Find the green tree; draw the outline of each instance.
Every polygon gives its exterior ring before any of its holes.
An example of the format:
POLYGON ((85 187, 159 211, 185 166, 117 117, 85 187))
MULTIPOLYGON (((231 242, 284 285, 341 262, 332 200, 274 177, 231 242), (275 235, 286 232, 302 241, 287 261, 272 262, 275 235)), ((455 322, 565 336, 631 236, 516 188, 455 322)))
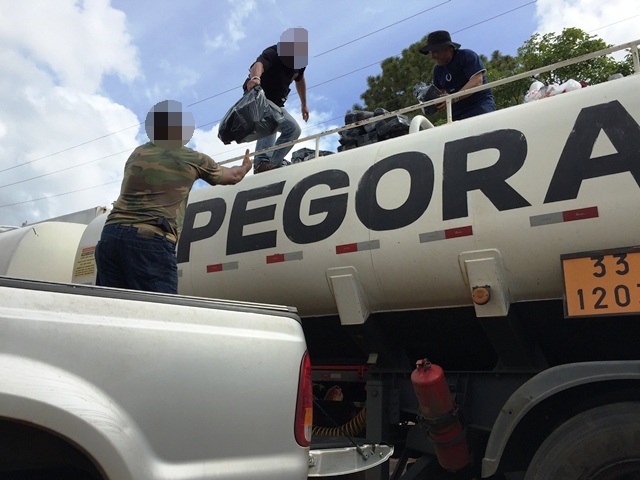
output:
MULTIPOLYGON (((497 50, 493 52, 490 59, 479 54, 487 69, 487 80, 491 82, 609 47, 604 41, 588 34, 577 28, 567 28, 559 35, 552 33, 543 35, 535 34, 519 48, 517 56, 503 55, 497 50)), ((399 56, 387 58, 381 64, 382 74, 367 77, 368 88, 360 97, 365 105, 354 104, 354 108, 372 110, 379 107, 391 111, 418 103, 412 91, 414 85, 419 82, 431 83, 434 63, 430 57, 419 53, 419 48, 426 43, 426 36, 421 40, 411 45, 399 56)), ((605 81, 613 73, 630 74, 634 71, 630 55, 623 61, 617 61, 610 57, 600 57, 538 76, 543 83, 562 83, 570 79, 581 80, 591 84, 605 81)), ((493 93, 498 109, 520 104, 531 83, 531 79, 524 79, 494 88, 493 93)), ((441 112, 429 117, 434 124, 443 123, 446 113, 441 112)), ((413 116, 422 112, 416 110, 408 115, 413 116)))
MULTIPOLYGON (((487 70, 486 75, 488 83, 512 76, 518 73, 519 65, 518 58, 508 55, 503 55, 497 50, 491 54, 491 59, 487 61, 483 61, 487 70)), ((524 96, 530 85, 530 80, 526 79, 502 85, 492 89, 497 109, 504 108, 522 103, 524 96)))
MULTIPOLYGON (((419 82, 430 83, 432 78, 434 63, 430 56, 421 54, 418 49, 427 42, 426 36, 421 40, 411 45, 402 51, 401 57, 391 57, 386 59, 381 63, 382 73, 375 76, 370 76, 366 79, 369 88, 359 97, 364 101, 364 105, 353 104, 361 109, 372 110, 376 108, 384 108, 390 111, 417 104, 417 100, 413 93, 413 86, 419 82)), ((479 54, 487 69, 487 80, 491 81, 510 76, 517 72, 518 64, 517 58, 502 54, 498 51, 494 51, 489 61, 486 56, 479 54)), ((498 108, 502 108, 522 102, 523 97, 528 87, 530 82, 524 81, 518 85, 501 87, 501 92, 494 91, 498 108)), ((435 124, 444 123, 447 114, 443 111, 430 116, 430 120, 435 124)), ((408 114, 411 117, 422 113, 417 110, 408 114)))
MULTIPOLYGON (((607 48, 611 46, 595 36, 590 35, 578 28, 565 28, 559 36, 553 33, 543 35, 535 34, 518 49, 518 71, 523 72, 549 65, 607 48)), ((630 55, 623 61, 617 61, 608 55, 607 57, 599 57, 538 75, 540 81, 547 84, 554 83, 560 84, 572 79, 590 84, 596 84, 606 81, 611 74, 618 73, 625 75, 633 73, 633 68, 630 55)))
MULTIPOLYGON (((433 60, 428 56, 420 53, 419 48, 426 43, 426 35, 422 40, 411 45, 402 51, 401 56, 389 57, 381 62, 382 74, 367 77, 368 89, 360 97, 364 102, 364 109, 371 110, 378 108, 383 108, 390 111, 417 104, 417 100, 413 93, 413 86, 420 82, 430 83, 434 64, 433 60)), ((420 112, 416 111, 409 114, 412 116, 420 112)))

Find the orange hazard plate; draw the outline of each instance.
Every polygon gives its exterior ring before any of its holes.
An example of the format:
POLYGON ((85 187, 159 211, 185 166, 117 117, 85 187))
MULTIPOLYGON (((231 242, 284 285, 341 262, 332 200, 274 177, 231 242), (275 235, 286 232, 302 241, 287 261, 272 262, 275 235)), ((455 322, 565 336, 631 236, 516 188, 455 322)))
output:
POLYGON ((562 255, 561 259, 564 278, 565 298, 565 317, 578 317, 627 314, 640 314, 640 247, 630 247, 621 249, 562 255))

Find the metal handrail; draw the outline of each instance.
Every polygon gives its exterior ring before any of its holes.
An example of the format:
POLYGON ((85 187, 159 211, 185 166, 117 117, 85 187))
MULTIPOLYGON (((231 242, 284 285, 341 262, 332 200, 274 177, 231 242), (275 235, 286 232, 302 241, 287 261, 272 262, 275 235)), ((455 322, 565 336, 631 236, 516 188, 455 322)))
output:
MULTIPOLYGON (((625 49, 630 49, 634 67, 634 74, 640 74, 640 60, 638 50, 640 40, 629 42, 542 67, 491 82, 459 92, 417 104, 343 126, 332 129, 279 145, 250 153, 250 157, 260 153, 265 153, 296 144, 312 140, 316 142, 315 155, 318 159, 320 138, 398 115, 407 113, 425 107, 446 102, 447 118, 447 123, 452 123, 452 104, 455 99, 487 89, 496 87, 567 66, 610 54, 625 49)), ((218 163, 222 165, 243 159, 244 154, 218 163)))

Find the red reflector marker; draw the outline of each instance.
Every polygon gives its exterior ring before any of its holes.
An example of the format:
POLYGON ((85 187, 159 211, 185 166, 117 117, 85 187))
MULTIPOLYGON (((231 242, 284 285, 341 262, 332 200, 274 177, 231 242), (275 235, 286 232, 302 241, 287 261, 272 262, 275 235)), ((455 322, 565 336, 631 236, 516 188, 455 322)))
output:
POLYGON ((336 246, 336 254, 341 254, 346 253, 367 251, 371 250, 375 250, 380 248, 380 240, 369 240, 367 241, 359 242, 340 245, 336 246))
POLYGON ((584 209, 571 210, 562 212, 564 222, 591 218, 595 218, 599 216, 597 207, 582 208, 584 209))
POLYGON ((275 263, 284 262, 285 258, 284 254, 274 254, 266 257, 266 260, 267 264, 275 263))
POLYGON ((445 238, 447 239, 460 237, 473 235, 472 226, 464 226, 466 227, 461 227, 449 229, 445 230, 445 238))
POLYGON ((347 253, 356 252, 357 250, 357 243, 350 243, 352 244, 348 244, 340 245, 336 246, 336 254, 340 254, 347 253))
POLYGON ((235 261, 236 262, 231 262, 215 264, 211 264, 206 266, 206 273, 212 273, 231 270, 237 270, 239 267, 239 262, 235 261))

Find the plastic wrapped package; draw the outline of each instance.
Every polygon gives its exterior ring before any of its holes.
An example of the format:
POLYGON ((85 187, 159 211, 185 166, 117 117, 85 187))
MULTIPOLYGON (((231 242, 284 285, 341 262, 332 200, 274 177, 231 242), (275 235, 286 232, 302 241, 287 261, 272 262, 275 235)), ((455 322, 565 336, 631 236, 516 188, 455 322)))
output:
MULTIPOLYGON (((427 84, 423 82, 418 82, 413 88, 413 92, 417 99, 420 103, 424 103, 430 100, 440 97, 441 93, 439 89, 432 84, 427 84)), ((437 112, 437 107, 434 105, 426 107, 422 107, 422 111, 424 115, 431 115, 437 112)))
POLYGON ((560 85, 554 83, 549 85, 544 85, 542 82, 536 81, 532 83, 524 98, 524 102, 527 103, 536 100, 553 96, 571 91, 580 89, 583 87, 581 83, 573 79, 571 79, 560 85))
POLYGON ((385 118, 375 123, 377 132, 379 139, 383 139, 394 138, 409 133, 410 122, 409 119, 406 115, 394 115, 396 116, 385 118))
POLYGON ((582 88, 582 84, 579 82, 573 79, 569 79, 569 80, 562 84, 559 87, 562 93, 564 93, 575 90, 578 90, 582 88))
POLYGON ((348 112, 345 116, 345 125, 347 125, 358 121, 367 119, 373 117, 373 112, 369 111, 357 110, 353 110, 348 112))
POLYGON ((253 141, 268 136, 275 132, 283 117, 281 109, 267 99, 262 89, 258 86, 245 93, 241 99, 233 105, 223 118, 219 127, 218 137, 224 144, 229 144, 233 141, 240 143, 253 141))
MULTIPOLYGON (((316 149, 312 149, 304 147, 297 150, 292 153, 291 158, 291 163, 293 164, 302 162, 310 160, 315 158, 316 149)), ((331 151, 319 150, 319 156, 324 156, 334 154, 331 151)))

